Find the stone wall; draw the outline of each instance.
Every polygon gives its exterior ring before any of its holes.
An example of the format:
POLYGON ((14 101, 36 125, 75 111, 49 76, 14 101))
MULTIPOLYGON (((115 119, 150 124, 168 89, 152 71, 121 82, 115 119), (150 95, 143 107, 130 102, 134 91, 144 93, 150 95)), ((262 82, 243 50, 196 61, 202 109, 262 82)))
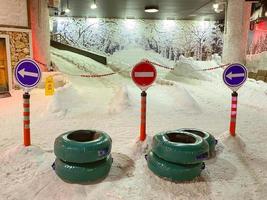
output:
POLYGON ((30 57, 30 46, 29 37, 29 33, 25 32, 19 32, 5 31, 1 31, 0 29, 0 35, 9 35, 10 44, 11 60, 12 69, 14 69, 14 68, 18 61, 27 57, 30 57))

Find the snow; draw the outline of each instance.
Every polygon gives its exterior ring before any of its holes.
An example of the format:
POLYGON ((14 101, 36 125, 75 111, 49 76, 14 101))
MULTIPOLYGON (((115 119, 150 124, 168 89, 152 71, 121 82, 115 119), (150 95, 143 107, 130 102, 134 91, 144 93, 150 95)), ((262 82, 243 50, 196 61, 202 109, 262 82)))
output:
MULTIPOLYGON (((161 65, 169 67, 173 67, 174 63, 174 61, 169 61, 168 59, 164 58, 151 50, 150 51, 146 51, 140 48, 131 48, 133 49, 122 50, 124 51, 115 52, 112 56, 108 57, 108 62, 111 68, 116 69, 118 70, 116 71, 120 71, 126 76, 130 76, 130 72, 133 66, 139 62, 143 60, 147 60, 155 62, 161 65)), ((163 78, 166 73, 166 70, 161 68, 157 68, 157 74, 159 78, 163 78)))
POLYGON ((11 98, 0 99, 0 164, 0 199, 62 199, 66 200, 101 199, 113 200, 128 199, 134 200, 145 199, 243 199, 264 199, 267 194, 267 158, 265 144, 267 137, 265 133, 267 116, 267 84, 262 82, 249 79, 245 85, 239 90, 239 99, 237 121, 237 137, 233 138, 228 135, 231 96, 231 92, 221 81, 222 69, 218 69, 204 72, 199 70, 217 66, 216 61, 195 61, 189 58, 181 58, 177 63, 173 63, 152 52, 146 52, 136 49, 119 52, 109 58, 109 66, 102 65, 88 58, 68 52, 52 49, 58 55, 52 54, 52 60, 68 80, 66 85, 56 89, 56 95, 45 97, 43 89, 34 89, 31 93, 31 134, 33 146, 26 148, 22 147, 22 90, 13 90, 11 98), (147 167, 144 156, 150 147, 153 135, 161 131, 178 129, 185 127, 199 128, 211 132, 220 141, 216 149, 217 155, 206 162, 206 167, 201 176, 192 182, 176 183, 155 176, 147 167), (113 142, 112 153, 114 160, 110 174, 107 178, 100 183, 89 185, 67 184, 57 177, 51 167, 55 157, 53 153, 53 142, 58 135, 65 132, 79 129, 98 129, 107 132, 112 138, 113 142), (143 143, 138 141, 140 117, 140 90, 133 84, 128 75, 118 74, 101 78, 80 78, 79 74, 102 73, 123 70, 130 72, 130 66, 144 58, 176 69, 172 71, 160 68, 160 80, 147 90, 147 140, 143 143), (83 62, 84 68, 79 67, 83 62), (69 62, 66 58, 73 61, 69 62))
POLYGON ((257 54, 255 54, 247 55, 246 62, 246 66, 248 67, 249 71, 253 72, 257 72, 259 69, 263 70, 267 70, 267 65, 266 67, 267 59, 267 51, 264 51, 264 52, 257 54))
POLYGON ((166 77, 168 79, 177 81, 181 80, 181 78, 191 79, 204 80, 209 81, 207 80, 215 79, 217 80, 221 75, 222 69, 218 69, 216 70, 211 73, 204 71, 200 71, 207 68, 211 68, 217 65, 216 61, 212 60, 213 61, 194 61, 193 58, 185 58, 184 56, 180 56, 180 57, 179 61, 175 64, 174 69, 174 70, 169 72, 166 77))
POLYGON ((39 84, 38 83, 38 88, 45 88, 46 77, 47 78, 49 76, 53 77, 54 85, 55 88, 58 88, 64 86, 66 84, 66 80, 64 76, 63 77, 62 73, 58 72, 42 72, 42 78, 39 84))

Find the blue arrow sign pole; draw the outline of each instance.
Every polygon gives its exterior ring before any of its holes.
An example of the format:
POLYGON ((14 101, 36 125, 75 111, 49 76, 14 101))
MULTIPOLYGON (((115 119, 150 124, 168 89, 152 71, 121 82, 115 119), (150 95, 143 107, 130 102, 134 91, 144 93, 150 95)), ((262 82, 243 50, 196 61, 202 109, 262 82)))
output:
POLYGON ((28 59, 23 59, 25 60, 21 60, 17 65, 15 69, 15 78, 18 84, 22 87, 27 91, 37 86, 41 79, 41 71, 38 65, 34 60, 28 59))
POLYGON ((223 75, 223 79, 225 84, 233 91, 232 96, 231 111, 230 126, 229 131, 231 136, 235 136, 236 129, 236 125, 237 107, 237 100, 238 94, 236 91, 244 84, 247 79, 247 71, 246 67, 240 64, 236 63, 237 64, 232 64, 225 69, 223 75))
POLYGON ((30 146, 31 144, 30 129, 30 94, 27 92, 31 89, 37 86, 41 79, 41 71, 38 65, 34 60, 29 59, 25 59, 20 61, 17 65, 15 69, 15 78, 18 84, 23 87, 25 92, 23 95, 23 106, 24 110, 23 115, 23 128, 24 142, 24 146, 30 146))
POLYGON ((223 76, 224 83, 231 89, 231 90, 236 91, 246 82, 247 78, 247 71, 246 67, 240 64, 237 63, 229 65, 224 71, 223 76))

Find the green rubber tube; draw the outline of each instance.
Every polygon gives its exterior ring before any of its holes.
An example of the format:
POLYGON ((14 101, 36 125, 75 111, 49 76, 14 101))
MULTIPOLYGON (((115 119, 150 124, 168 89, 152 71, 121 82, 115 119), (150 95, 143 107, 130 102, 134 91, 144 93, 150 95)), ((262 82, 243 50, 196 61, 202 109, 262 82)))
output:
POLYGON ((185 128, 181 128, 183 129, 178 129, 178 131, 183 131, 191 133, 199 136, 203 138, 209 145, 209 149, 210 155, 214 152, 215 152, 216 141, 215 137, 211 134, 205 131, 199 130, 200 129, 185 128))
POLYGON ((58 176, 63 180, 67 182, 74 183, 89 183, 97 181, 106 178, 109 173, 113 160, 111 156, 109 156, 103 160, 92 163, 81 164, 73 163, 67 163, 57 158, 55 162, 55 171, 58 176))
POLYGON ((187 132, 177 131, 169 131, 163 132, 158 134, 153 137, 152 147, 152 151, 159 157, 169 162, 180 164, 191 164, 200 163, 204 160, 208 159, 209 155, 209 147, 207 142, 200 137, 196 135, 187 132))
POLYGON ((190 181, 194 179, 201 174, 201 170, 202 171, 204 167, 204 163, 202 163, 186 165, 177 164, 165 161, 157 156, 151 151, 150 151, 147 157, 147 161, 148 167, 153 173, 160 177, 164 177, 171 180, 176 181, 190 181))
POLYGON ((71 131, 63 134, 57 137, 54 144, 54 152, 56 157, 66 162, 79 163, 87 163, 94 162, 105 159, 110 153, 112 145, 112 141, 109 135, 104 132, 93 130, 80 130, 76 131, 71 131))

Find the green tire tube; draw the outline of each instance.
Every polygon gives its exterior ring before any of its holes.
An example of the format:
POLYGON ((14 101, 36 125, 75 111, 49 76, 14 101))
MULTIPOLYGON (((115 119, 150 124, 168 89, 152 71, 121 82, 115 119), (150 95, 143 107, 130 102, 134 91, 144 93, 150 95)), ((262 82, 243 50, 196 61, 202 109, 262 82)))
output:
POLYGON ((111 167, 113 160, 111 156, 109 156, 103 160, 92 163, 76 164, 78 163, 68 163, 56 158, 55 163, 55 171, 58 176, 63 180, 67 182, 74 183, 86 183, 95 182, 103 179, 106 178, 111 168, 111 167))
POLYGON ((180 164, 191 164, 200 163, 204 160, 208 159, 209 155, 209 147, 207 142, 200 137, 191 133, 175 130, 177 131, 171 131, 163 132, 158 134, 153 137, 152 147, 152 151, 159 157, 169 162, 180 164))
POLYGON ((216 141, 215 137, 211 134, 205 131, 199 130, 199 129, 183 128, 184 129, 179 129, 179 131, 183 131, 191 133, 199 136, 203 138, 209 145, 209 149, 210 155, 214 152, 215 152, 216 141))
POLYGON ((164 177, 171 180, 176 181, 190 181, 200 175, 204 167, 204 163, 193 164, 185 165, 177 164, 169 162, 166 161, 160 158, 151 151, 150 151, 147 157, 148 168, 155 174, 160 177, 164 177))
POLYGON ((94 130, 78 130, 76 131, 71 131, 63 134, 57 137, 54 144, 54 152, 57 157, 58 158, 66 162, 79 163, 87 163, 94 162, 105 159, 110 153, 112 145, 112 141, 109 135, 103 132, 94 130))

